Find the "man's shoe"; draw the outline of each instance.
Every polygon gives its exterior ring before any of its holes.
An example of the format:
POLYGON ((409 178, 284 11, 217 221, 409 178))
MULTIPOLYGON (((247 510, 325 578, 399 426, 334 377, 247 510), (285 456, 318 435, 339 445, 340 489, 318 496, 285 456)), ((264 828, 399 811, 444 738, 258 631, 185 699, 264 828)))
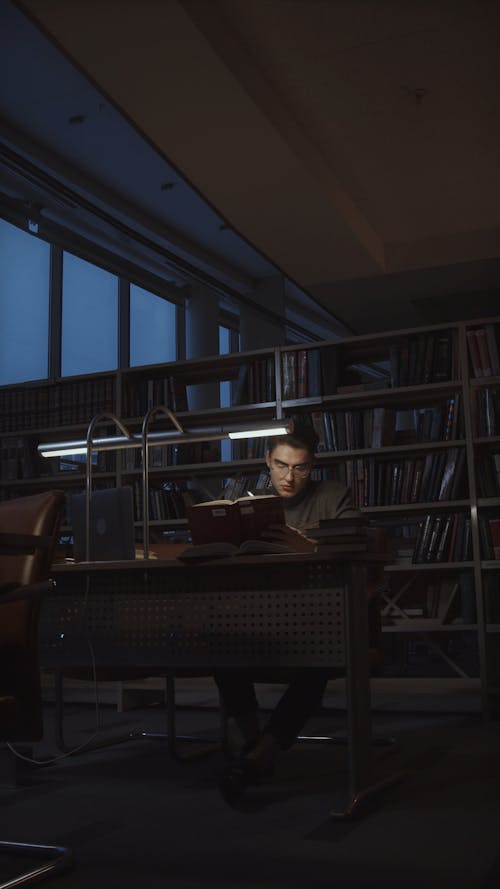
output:
POLYGON ((224 799, 232 807, 237 806, 245 791, 249 786, 258 784, 260 780, 260 776, 258 766, 256 760, 248 757, 240 757, 238 760, 225 768, 222 773, 219 780, 219 788, 224 799))

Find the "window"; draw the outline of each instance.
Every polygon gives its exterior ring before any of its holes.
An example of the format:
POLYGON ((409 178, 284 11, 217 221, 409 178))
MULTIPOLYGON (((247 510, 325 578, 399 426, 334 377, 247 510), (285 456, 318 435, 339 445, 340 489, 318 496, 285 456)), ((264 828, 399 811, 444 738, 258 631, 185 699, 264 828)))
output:
MULTIPOLYGON (((239 335, 237 331, 230 327, 221 324, 219 327, 219 355, 228 354, 239 349, 239 335)), ((231 381, 220 381, 220 407, 228 407, 231 405, 231 381)), ((221 460, 232 460, 232 445, 231 441, 221 441, 221 460)))
MULTIPOLYGON (((231 330, 227 327, 219 325, 219 355, 227 354, 231 352, 231 330)), ((220 407, 227 407, 231 405, 231 384, 229 380, 220 382, 220 407)))
POLYGON ((0 218, 0 324, 1 338, 0 361, 0 385, 44 378, 48 375, 49 288, 50 266, 50 246, 0 218))
POLYGON ((173 361, 176 359, 176 306, 164 299, 131 283, 130 290, 130 366, 135 366, 173 361))
POLYGON ((86 374, 101 371, 116 369, 118 364, 118 277, 92 264, 64 251, 63 258, 62 311, 62 337, 61 360, 62 375, 86 374))

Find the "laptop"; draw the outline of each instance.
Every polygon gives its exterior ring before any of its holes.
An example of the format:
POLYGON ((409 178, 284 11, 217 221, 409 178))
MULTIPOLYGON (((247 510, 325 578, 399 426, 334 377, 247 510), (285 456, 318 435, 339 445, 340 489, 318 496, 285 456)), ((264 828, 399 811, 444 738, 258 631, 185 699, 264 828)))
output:
MULTIPOLYGON (((93 491, 91 495, 91 532, 90 561, 135 560, 134 514, 132 488, 127 486, 93 491)), ((75 561, 86 561, 86 493, 73 495, 70 498, 71 519, 73 528, 75 561)))

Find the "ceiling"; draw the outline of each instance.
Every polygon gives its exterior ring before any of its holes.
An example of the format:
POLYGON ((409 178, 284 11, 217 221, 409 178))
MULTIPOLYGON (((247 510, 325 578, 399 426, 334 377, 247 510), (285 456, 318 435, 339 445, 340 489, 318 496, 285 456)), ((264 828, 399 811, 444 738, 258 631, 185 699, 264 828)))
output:
POLYGON ((282 272, 290 282, 289 296, 311 295, 320 316, 322 307, 358 333, 500 311, 500 5, 494 0, 217 0, 21 0, 0 0, 0 14, 11 30, 2 29, 1 82, 13 85, 0 102, 5 138, 17 134, 16 144, 25 154, 36 146, 38 161, 97 200, 201 268, 217 273, 241 293, 250 291, 256 279, 282 272))

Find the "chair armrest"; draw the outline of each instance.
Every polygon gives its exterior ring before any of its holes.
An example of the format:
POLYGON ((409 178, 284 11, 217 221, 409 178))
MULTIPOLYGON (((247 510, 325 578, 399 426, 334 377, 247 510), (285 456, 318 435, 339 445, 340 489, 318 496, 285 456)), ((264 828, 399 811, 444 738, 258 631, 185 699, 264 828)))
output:
POLYGON ((7 555, 28 555, 32 554, 39 548, 48 548, 52 541, 51 537, 41 535, 25 534, 9 532, 0 532, 0 554, 7 555))
POLYGON ((50 579, 27 585, 21 585, 9 583, 0 585, 0 607, 5 604, 20 601, 24 601, 39 598, 50 592, 55 583, 50 579))

